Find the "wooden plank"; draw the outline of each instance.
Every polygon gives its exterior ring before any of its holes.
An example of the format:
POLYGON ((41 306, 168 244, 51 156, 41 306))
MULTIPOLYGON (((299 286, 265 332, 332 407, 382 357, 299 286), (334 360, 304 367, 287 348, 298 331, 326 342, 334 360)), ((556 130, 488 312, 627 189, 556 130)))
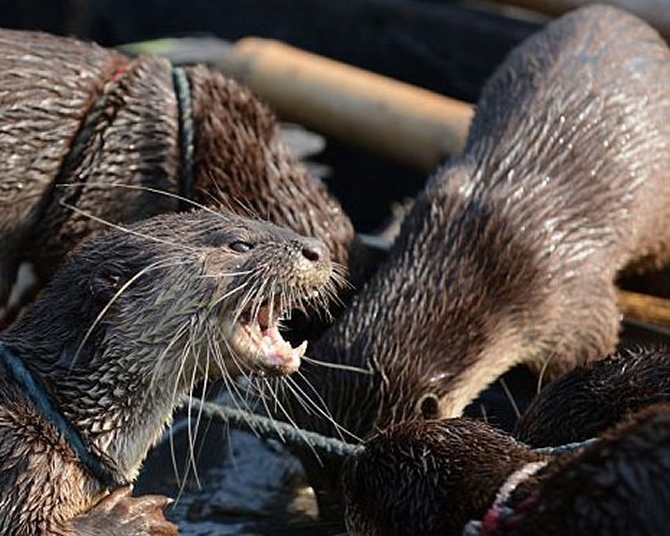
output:
POLYGON ((657 29, 666 39, 670 39, 670 3, 666 0, 608 0, 596 2, 592 0, 493 0, 498 3, 513 5, 541 13, 557 16, 572 10, 589 4, 602 3, 618 7, 635 14, 657 29))

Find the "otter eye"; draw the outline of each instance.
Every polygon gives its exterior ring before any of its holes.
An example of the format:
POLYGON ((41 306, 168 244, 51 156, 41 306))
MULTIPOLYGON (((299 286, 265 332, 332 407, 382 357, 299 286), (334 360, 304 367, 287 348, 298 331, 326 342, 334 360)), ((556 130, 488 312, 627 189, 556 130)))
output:
POLYGON ((229 244, 230 249, 231 249, 236 252, 243 253, 250 251, 253 247, 253 244, 247 243, 249 242, 240 241, 236 241, 229 244))
POLYGON ((117 267, 103 265, 99 267, 95 274, 90 278, 89 287, 94 298, 98 303, 103 304, 107 303, 122 286, 125 280, 117 267))
POLYGON ((421 415, 425 419, 434 419, 439 417, 439 401, 437 396, 433 393, 426 393, 416 402, 415 411, 421 415))

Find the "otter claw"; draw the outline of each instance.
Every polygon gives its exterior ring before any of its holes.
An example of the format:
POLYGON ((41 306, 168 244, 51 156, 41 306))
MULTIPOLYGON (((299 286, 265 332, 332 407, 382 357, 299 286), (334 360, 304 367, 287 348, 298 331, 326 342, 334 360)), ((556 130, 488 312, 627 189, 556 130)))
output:
POLYGON ((104 498, 83 516, 77 520, 75 535, 80 536, 86 536, 90 534, 108 534, 116 536, 178 536, 177 526, 165 519, 163 509, 174 501, 170 498, 158 495, 149 495, 137 497, 132 497, 130 487, 125 487, 116 490, 104 498))

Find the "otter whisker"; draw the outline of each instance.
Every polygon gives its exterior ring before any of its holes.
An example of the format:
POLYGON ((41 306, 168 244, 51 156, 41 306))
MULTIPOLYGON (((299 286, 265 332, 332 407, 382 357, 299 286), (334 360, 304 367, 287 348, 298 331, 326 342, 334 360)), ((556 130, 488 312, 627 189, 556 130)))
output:
POLYGON ((225 277, 229 277, 242 276, 250 274, 252 270, 244 270, 246 271, 226 272, 219 272, 215 274, 203 274, 196 276, 200 279, 217 279, 225 277))
POLYGON ((246 217, 258 220, 265 221, 269 221, 268 214, 261 215, 253 206, 250 200, 244 200, 240 198, 236 197, 230 201, 234 202, 237 207, 241 212, 246 217))
POLYGON ((252 302, 252 297, 254 292, 254 288, 253 281, 247 280, 242 288, 250 286, 244 296, 241 298, 234 316, 234 320, 237 322, 244 311, 248 309, 248 305, 252 302))
POLYGON ((276 401, 281 399, 280 396, 280 391, 282 383, 281 378, 268 378, 266 384, 268 386, 270 393, 270 400, 275 402, 275 408, 276 410, 276 401))
POLYGON ((250 283, 245 282, 240 284, 216 299, 213 303, 212 308, 217 306, 231 296, 235 294, 246 287, 250 283))
POLYGON ((555 355, 556 354, 552 353, 548 357, 543 363, 538 375, 536 393, 537 394, 541 393, 543 382, 544 384, 544 378, 549 368, 551 362, 555 355))
POLYGON ((257 387, 262 390, 264 400, 267 407, 267 403, 272 404, 272 408, 276 411, 278 407, 278 401, 281 400, 279 393, 279 386, 282 382, 280 377, 264 377, 262 383, 260 381, 257 387))
POLYGON ((499 378, 499 382, 506 396, 510 402, 512 408, 516 418, 519 419, 521 415, 521 413, 512 393, 509 388, 504 378, 499 378))
MULTIPOLYGON (((249 379, 249 377, 242 366, 240 365, 240 361, 238 357, 232 348, 228 345, 227 341, 224 340, 229 352, 231 359, 240 372, 241 376, 246 379, 249 379)), ((229 382, 232 384, 233 390, 231 394, 237 395, 241 399, 246 398, 239 392, 239 387, 235 381, 229 382)), ((246 401, 244 405, 248 408, 246 401)), ((232 399, 236 400, 235 395, 232 399)))
MULTIPOLYGON (((109 183, 98 181, 87 181, 85 185, 95 187, 108 188, 110 187, 131 190, 138 190, 165 196, 190 205, 195 209, 199 209, 207 211, 218 216, 221 216, 220 212, 207 205, 200 203, 188 198, 172 192, 142 185, 138 185, 113 182, 109 183)), ((61 183, 57 184, 57 188, 80 188, 82 184, 75 182, 71 183, 61 183)), ((231 207, 230 212, 233 212, 231 207)))
POLYGON ((159 355, 156 361, 156 366, 152 372, 152 376, 149 385, 151 389, 155 386, 155 382, 158 381, 158 377, 159 371, 163 370, 162 367, 162 363, 178 340, 189 330, 189 323, 184 323, 174 334, 164 349, 159 355))
POLYGON ((350 437, 359 442, 363 440, 362 439, 338 423, 332 415, 325 401, 317 390, 313 386, 303 374, 302 375, 299 370, 298 373, 308 387, 309 387, 316 397, 321 406, 313 401, 294 379, 290 377, 285 378, 287 384, 295 394, 296 391, 302 394, 319 415, 325 418, 328 422, 334 426, 341 438, 343 438, 340 432, 350 437))
POLYGON ((214 362, 219 370, 220 376, 227 386, 229 379, 229 373, 225 365, 225 359, 218 344, 214 344, 215 341, 226 340, 222 337, 218 336, 218 333, 212 334, 211 331, 215 328, 208 327, 206 335, 207 345, 208 350, 214 357, 214 362))
POLYGON ((229 198, 228 200, 218 180, 212 173, 211 169, 207 169, 206 172, 209 182, 213 186, 214 192, 207 190, 201 191, 201 195, 204 195, 206 199, 209 199, 212 205, 223 208, 225 210, 234 211, 229 198), (214 195, 215 193, 219 196, 214 195))
POLYGON ((209 168, 206 170, 209 180, 209 185, 215 191, 205 190, 199 192, 210 200, 212 206, 220 207, 224 210, 234 213, 238 213, 249 218, 259 220, 266 219, 260 217, 251 204, 251 200, 247 200, 247 204, 243 204, 242 200, 237 196, 232 196, 225 193, 221 186, 222 180, 214 176, 209 168), (237 212, 232 205, 233 201, 241 210, 241 212, 237 212))
MULTIPOLYGON (((176 380, 172 396, 172 406, 177 407, 177 396, 186 361, 185 356, 189 351, 189 347, 193 340, 191 333, 192 333, 192 322, 190 318, 186 328, 189 330, 189 336, 182 352, 182 358, 176 374, 176 380)), ((176 453, 174 447, 174 436, 172 431, 169 436, 169 441, 172 467, 179 489, 182 490, 182 480, 177 461, 176 453)), ((176 500, 180 498, 179 494, 176 500)), ((183 481, 185 482, 185 476, 183 481)))
MULTIPOLYGON (((297 430, 305 445, 308 445, 309 449, 317 460, 319 464, 323 464, 321 458, 316 450, 312 445, 299 426, 281 402, 279 399, 275 399, 278 412, 285 417, 286 421, 290 424, 297 430)), ((283 439, 283 435, 278 426, 274 426, 279 437, 283 439)), ((273 415, 265 403, 263 404, 268 415, 273 415)), ((265 379, 265 383, 267 384, 267 379, 265 379)))
POLYGON ((249 398, 253 397, 257 402, 265 400, 272 400, 272 397, 267 394, 264 383, 259 381, 258 377, 251 376, 246 379, 248 380, 246 385, 247 389, 246 392, 246 396, 249 398))
MULTIPOLYGON (((199 409, 194 427, 191 423, 192 413, 191 415, 192 404, 188 403, 187 418, 188 456, 184 478, 184 486, 189 472, 188 468, 192 467, 195 481, 198 488, 202 487, 198 474, 195 455, 195 444, 202 415, 202 401, 205 399, 209 374, 209 354, 205 360, 204 378, 202 380, 202 391, 199 398, 200 400, 199 409)), ((198 380, 197 367, 195 365, 193 372, 189 388, 188 400, 193 400, 193 393, 195 385, 198 380)), ((196 363, 199 363, 199 355, 196 355, 196 363)))
MULTIPOLYGON (((214 345, 214 340, 223 340, 226 345, 232 361, 237 368, 243 373, 234 351, 227 343, 224 338, 208 336, 208 348, 210 348, 215 358, 215 363, 219 369, 221 378, 227 390, 231 395, 234 402, 239 409, 249 409, 245 402, 245 408, 241 408, 238 403, 238 398, 234 395, 236 395, 242 398, 238 387, 225 366, 225 360, 221 352, 221 349, 219 345, 214 345)), ((214 328, 218 330, 218 326, 214 328)))
POLYGON ((286 380, 288 381, 282 382, 282 400, 286 400, 288 396, 289 397, 297 402, 300 408, 301 407, 305 414, 310 415, 315 415, 316 413, 312 406, 312 402, 307 400, 301 393, 294 389, 292 381, 286 380))
POLYGON ((138 237, 171 246, 175 246, 188 251, 197 251, 197 248, 189 246, 185 244, 167 240, 136 231, 130 228, 120 224, 116 224, 110 221, 83 210, 75 206, 61 200, 57 202, 65 208, 72 210, 74 212, 113 229, 119 230, 138 237))
MULTIPOLYGON (((273 413, 268 405, 267 400, 264 396, 261 401, 265 414, 270 416, 274 414, 273 413)), ((267 378, 263 378, 262 381, 264 387, 268 389, 272 394, 272 389, 269 381, 267 378)), ((284 438, 281 432, 276 427, 276 430, 282 442, 284 442, 284 438)), ((277 399, 275 397, 275 411, 279 407, 277 399)), ((296 423, 290 423, 292 424, 297 427, 296 423)))
POLYGON ((269 285, 267 280, 263 280, 261 284, 257 287, 256 287, 252 301, 252 306, 250 315, 252 319, 257 320, 260 309, 264 301, 263 297, 265 294, 265 290, 269 285))
POLYGON ((321 366, 321 367, 348 371, 360 374, 373 376, 374 372, 372 370, 354 366, 328 362, 319 360, 303 355, 302 359, 317 366, 321 366))

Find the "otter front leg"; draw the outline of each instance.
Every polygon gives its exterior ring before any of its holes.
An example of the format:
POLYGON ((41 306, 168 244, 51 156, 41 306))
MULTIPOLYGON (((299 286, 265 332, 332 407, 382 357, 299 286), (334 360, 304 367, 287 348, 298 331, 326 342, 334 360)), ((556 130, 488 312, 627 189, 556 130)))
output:
POLYGON ((177 526, 166 520, 163 513, 164 508, 170 502, 167 497, 152 495, 137 497, 132 497, 129 487, 118 489, 103 499, 87 512, 71 520, 63 530, 58 532, 58 536, 178 536, 177 526))

